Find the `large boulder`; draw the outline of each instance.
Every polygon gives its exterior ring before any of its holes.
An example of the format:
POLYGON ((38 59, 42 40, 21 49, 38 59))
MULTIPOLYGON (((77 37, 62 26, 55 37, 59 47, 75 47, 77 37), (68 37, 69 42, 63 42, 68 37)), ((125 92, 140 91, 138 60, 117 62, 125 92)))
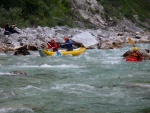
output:
POLYGON ((99 42, 95 39, 97 38, 90 33, 88 32, 83 32, 79 34, 74 36, 73 38, 72 36, 72 39, 74 42, 82 44, 84 47, 88 48, 92 48, 96 47, 99 42))
POLYGON ((22 47, 21 47, 16 50, 14 54, 14 55, 18 56, 19 55, 30 55, 30 53, 29 53, 27 45, 22 47))

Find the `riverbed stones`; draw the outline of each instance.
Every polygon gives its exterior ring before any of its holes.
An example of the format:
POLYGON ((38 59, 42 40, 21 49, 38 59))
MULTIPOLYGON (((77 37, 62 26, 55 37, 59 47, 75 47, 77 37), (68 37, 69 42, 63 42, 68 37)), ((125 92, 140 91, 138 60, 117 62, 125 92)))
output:
MULTIPOLYGON (((38 26, 35 28, 28 28, 18 29, 20 33, 20 34, 3 35, 4 29, 2 28, 0 28, 0 52, 5 52, 10 50, 15 50, 20 47, 28 45, 27 46, 29 47, 29 45, 34 47, 36 48, 40 47, 43 48, 47 48, 47 42, 53 37, 58 44, 64 43, 64 39, 63 41, 64 36, 69 36, 69 38, 73 40, 75 44, 74 48, 78 47, 83 46, 90 49, 96 48, 101 49, 108 49, 121 48, 123 44, 129 43, 127 38, 131 38, 135 43, 150 43, 150 33, 137 28, 132 24, 131 23, 126 21, 126 22, 116 25, 118 26, 109 27, 109 28, 104 30, 104 29, 99 28, 95 30, 93 29, 92 29, 70 28, 66 26, 57 26, 52 28, 48 27, 44 27, 38 26), (122 29, 125 28, 126 28, 127 26, 128 30, 122 29)), ((28 48, 29 50, 33 50, 33 48, 28 48)), ((149 48, 144 48, 147 49, 149 48)))

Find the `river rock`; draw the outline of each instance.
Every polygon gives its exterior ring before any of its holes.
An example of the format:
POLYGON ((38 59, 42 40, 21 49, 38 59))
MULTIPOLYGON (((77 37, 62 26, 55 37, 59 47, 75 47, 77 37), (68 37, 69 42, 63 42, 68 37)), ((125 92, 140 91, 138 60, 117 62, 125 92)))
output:
MULTIPOLYGON (((6 52, 11 49, 13 51, 20 47, 27 45, 29 48, 29 46, 33 46, 36 48, 40 47, 42 48, 46 48, 47 46, 47 42, 53 37, 58 44, 64 43, 63 37, 65 36, 69 36, 75 43, 75 46, 80 47, 80 46, 84 46, 87 48, 94 49, 92 48, 104 49, 108 49, 119 48, 125 43, 129 43, 128 40, 129 36, 135 43, 150 43, 150 37, 149 39, 150 34, 149 32, 145 32, 140 29, 133 27, 135 25, 125 22, 122 24, 116 26, 112 26, 106 29, 104 29, 100 28, 95 30, 93 29, 92 29, 70 28, 66 26, 57 26, 52 28, 48 27, 42 27, 38 26, 35 28, 27 28, 19 29, 17 30, 21 33, 20 34, 16 34, 4 35, 4 29, 2 28, 0 28, 0 48, 1 48, 0 52, 6 52), (130 28, 131 29, 126 30, 123 30, 124 27, 130 28), (136 38, 138 36, 141 38, 136 38), (132 31, 127 31, 130 30, 132 31)), ((93 7, 92 3, 93 4, 95 4, 94 0, 90 1, 86 0, 84 0, 88 7, 93 7), (88 6, 87 2, 92 2, 91 6, 88 6)), ((79 3, 80 5, 80 2, 81 1, 77 0, 79 3)), ((82 1, 81 5, 83 3, 82 1)))
POLYGON ((28 50, 28 46, 27 45, 22 47, 21 47, 16 50, 14 54, 14 55, 18 56, 19 55, 30 55, 30 52, 28 50))
POLYGON ((26 55, 30 55, 30 52, 26 50, 18 50, 13 54, 17 56, 20 55, 24 55, 25 56, 26 55))
POLYGON ((12 71, 11 74, 18 75, 27 75, 27 73, 23 71, 12 71))
POLYGON ((81 43, 84 47, 88 48, 92 48, 91 47, 93 48, 93 46, 97 47, 96 46, 99 42, 95 39, 97 38, 90 33, 88 32, 83 32, 79 34, 74 36, 73 38, 72 36, 72 40, 77 43, 81 43))

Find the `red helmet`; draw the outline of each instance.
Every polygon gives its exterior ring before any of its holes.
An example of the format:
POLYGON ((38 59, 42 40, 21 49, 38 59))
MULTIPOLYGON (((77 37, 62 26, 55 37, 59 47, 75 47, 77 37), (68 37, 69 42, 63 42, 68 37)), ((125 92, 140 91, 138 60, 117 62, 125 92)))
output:
POLYGON ((51 40, 51 43, 54 43, 55 41, 53 37, 51 40))
POLYGON ((51 40, 51 42, 54 42, 55 41, 53 37, 51 40))
POLYGON ((64 37, 64 40, 67 41, 70 39, 68 37, 64 37))

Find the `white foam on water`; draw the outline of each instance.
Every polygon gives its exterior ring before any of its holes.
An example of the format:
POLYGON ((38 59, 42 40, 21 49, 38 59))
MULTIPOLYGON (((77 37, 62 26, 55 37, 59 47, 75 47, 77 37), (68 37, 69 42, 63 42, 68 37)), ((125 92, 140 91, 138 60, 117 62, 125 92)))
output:
POLYGON ((23 90, 34 89, 39 90, 43 92, 47 92, 48 91, 41 88, 30 85, 27 86, 19 89, 23 90))
POLYGON ((0 72, 0 75, 12 75, 12 73, 6 72, 0 72))
POLYGON ((116 64, 120 64, 122 60, 122 57, 107 57, 107 60, 106 58, 101 61, 103 65, 104 64, 113 64, 111 65, 116 64))
POLYGON ((0 72, 0 76, 4 76, 2 75, 6 76, 10 76, 19 75, 17 74, 16 74, 8 72, 0 72))
POLYGON ((30 85, 27 85, 27 86, 19 88, 20 89, 17 88, 16 90, 24 94, 22 95, 19 96, 29 97, 33 97, 40 94, 40 93, 44 92, 48 92, 49 89, 45 89, 38 87, 30 85))
POLYGON ((56 90, 68 93, 72 93, 80 95, 87 95, 91 94, 90 95, 92 94, 92 96, 100 97, 104 97, 105 99, 105 97, 118 98, 124 98, 125 95, 120 91, 120 88, 111 88, 107 87, 101 88, 96 88, 93 86, 92 86, 85 84, 56 84, 55 86, 51 87, 52 90, 56 90))
POLYGON ((133 77, 135 75, 128 74, 128 77, 133 77))
MULTIPOLYGON (((4 53, 0 53, 0 56, 6 56, 6 54, 4 53)), ((8 55, 9 55, 9 54, 8 53, 8 55)))
POLYGON ((110 98, 112 98, 114 100, 118 98, 124 98, 125 94, 121 91, 119 87, 112 88, 110 87, 104 87, 99 89, 98 88, 95 92, 95 95, 99 97, 110 98))
POLYGON ((102 64, 113 64, 111 65, 116 64, 120 64, 120 61, 116 61, 110 60, 112 61, 102 61, 102 64))
POLYGON ((70 93, 74 93, 79 94, 86 92, 89 93, 93 93, 94 89, 95 89, 94 86, 92 86, 84 84, 57 84, 54 86, 50 88, 52 89, 62 91, 70 93))
POLYGON ((18 111, 23 113, 25 111, 30 113, 34 113, 34 111, 30 108, 23 107, 21 108, 16 108, 11 107, 7 108, 0 108, 0 113, 10 113, 8 112, 14 113, 18 111))
POLYGON ((69 67, 74 68, 86 67, 84 66, 80 66, 71 64, 69 65, 67 64, 55 65, 42 64, 40 65, 31 65, 19 66, 25 68, 30 68, 28 67, 33 68, 71 68, 69 67))

